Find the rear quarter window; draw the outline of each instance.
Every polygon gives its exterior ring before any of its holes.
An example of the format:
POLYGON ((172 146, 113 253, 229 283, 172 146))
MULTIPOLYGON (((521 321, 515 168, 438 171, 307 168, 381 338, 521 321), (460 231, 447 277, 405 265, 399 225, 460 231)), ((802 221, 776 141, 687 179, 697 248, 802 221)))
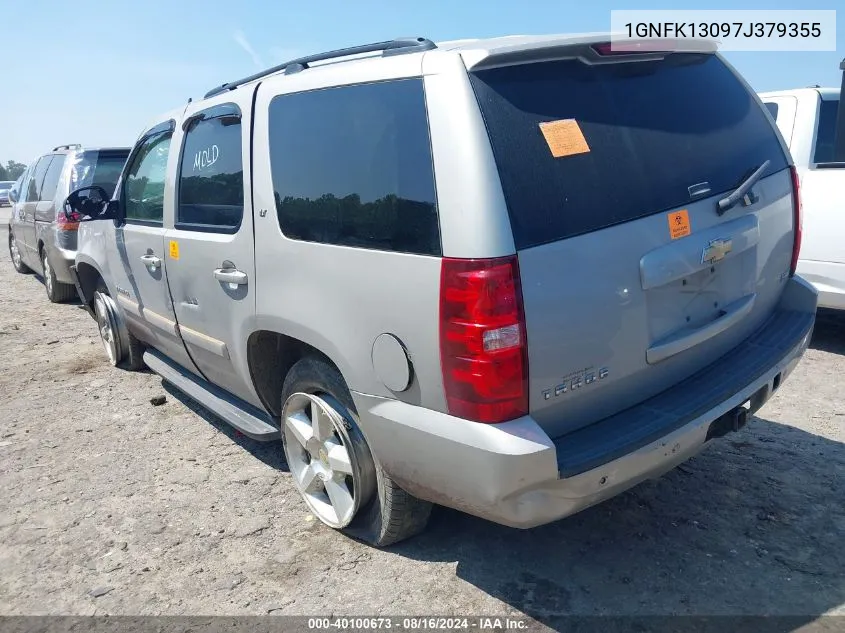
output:
POLYGON ((40 158, 34 168, 28 184, 26 195, 26 202, 38 202, 41 198, 41 186, 49 166, 53 159, 53 155, 47 155, 40 158))
POLYGON ((706 182, 712 196, 736 187, 768 158, 772 161, 765 176, 786 168, 786 157, 762 107, 716 55, 675 53, 661 60, 592 65, 575 60, 544 62, 482 70, 471 74, 471 82, 486 124, 509 211, 515 243, 521 249, 582 234, 688 204, 691 186, 706 182), (573 118, 582 132, 590 151, 555 158, 541 131, 540 123, 573 118))
POLYGON ((87 151, 76 155, 71 163, 69 190, 72 191, 81 187, 94 186, 101 186, 111 197, 113 193, 129 154, 129 150, 123 151, 87 151))
POLYGON ((820 100, 820 106, 815 141, 814 158, 813 162, 818 163, 827 163, 834 162, 835 158, 835 131, 839 100, 820 100))
POLYGON ((43 201, 51 201, 55 198, 59 182, 66 160, 66 155, 55 155, 50 163, 42 184, 39 198, 43 201))
POLYGON ((269 117, 271 167, 278 220, 282 233, 293 239, 369 249, 439 256, 441 249, 431 152, 422 81, 418 79, 404 79, 379 83, 347 86, 279 96, 271 101, 269 117))

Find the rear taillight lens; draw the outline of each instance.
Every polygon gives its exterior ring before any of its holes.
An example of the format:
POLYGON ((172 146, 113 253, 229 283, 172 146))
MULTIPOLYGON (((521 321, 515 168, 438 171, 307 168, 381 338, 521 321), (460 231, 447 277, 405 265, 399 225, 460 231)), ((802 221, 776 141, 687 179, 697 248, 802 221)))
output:
POLYGON ((794 275, 797 267, 802 238, 802 228, 803 224, 802 209, 800 194, 800 182, 798 173, 796 167, 792 165, 791 171, 793 190, 793 195, 794 239, 791 264, 790 271, 790 275, 794 275))
POLYGON ((74 230, 78 228, 80 216, 78 212, 69 213, 67 218, 62 208, 56 213, 56 227, 62 230, 74 230))
POLYGON ((503 422, 528 413, 528 373, 526 333, 517 259, 515 255, 502 258, 475 260, 443 258, 441 274, 440 333, 441 361, 445 391, 449 413, 462 418, 485 423, 503 422))

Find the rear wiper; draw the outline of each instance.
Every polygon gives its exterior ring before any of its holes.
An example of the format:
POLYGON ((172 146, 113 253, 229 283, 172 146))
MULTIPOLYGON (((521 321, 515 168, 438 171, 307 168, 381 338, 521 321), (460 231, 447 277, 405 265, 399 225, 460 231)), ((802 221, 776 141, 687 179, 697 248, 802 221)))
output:
MULTIPOLYGON (((740 185, 736 190, 726 197, 718 201, 717 206, 717 212, 720 216, 732 208, 738 203, 745 198, 751 188, 761 177, 770 164, 771 160, 767 160, 759 167, 744 181, 740 185)), ((745 201, 747 206, 756 201, 750 197, 745 201)))

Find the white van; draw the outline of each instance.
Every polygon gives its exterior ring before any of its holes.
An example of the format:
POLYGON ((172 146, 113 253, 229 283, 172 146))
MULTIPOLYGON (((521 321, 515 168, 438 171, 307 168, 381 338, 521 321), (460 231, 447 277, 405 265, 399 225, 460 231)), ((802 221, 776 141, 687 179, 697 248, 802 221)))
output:
POLYGON ((834 141, 840 90, 831 88, 807 88, 801 89, 762 93, 760 97, 775 120, 789 148, 799 175, 801 201, 803 206, 803 236, 797 272, 816 287, 819 292, 818 306, 845 310, 845 205, 845 162, 835 162, 834 141))

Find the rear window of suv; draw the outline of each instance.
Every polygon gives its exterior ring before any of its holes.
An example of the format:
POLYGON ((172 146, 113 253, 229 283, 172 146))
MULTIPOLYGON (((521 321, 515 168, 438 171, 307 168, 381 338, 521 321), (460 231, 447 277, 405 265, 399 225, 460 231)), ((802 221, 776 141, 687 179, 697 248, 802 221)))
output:
POLYGON ((86 151, 76 155, 72 165, 70 177, 70 191, 87 186, 101 186, 111 197, 113 193, 129 153, 129 149, 119 150, 86 151))
POLYGON ((787 167, 786 157, 765 113, 745 87, 716 55, 676 53, 659 60, 591 65, 575 60, 542 62, 476 71, 471 74, 471 81, 487 127, 509 211, 516 247, 522 249, 582 234, 688 204, 691 186, 708 183, 711 196, 735 188, 767 159, 772 161, 765 176, 787 167), (555 157, 540 128, 540 123, 574 119, 563 125, 570 140, 581 130, 588 150, 555 157))

